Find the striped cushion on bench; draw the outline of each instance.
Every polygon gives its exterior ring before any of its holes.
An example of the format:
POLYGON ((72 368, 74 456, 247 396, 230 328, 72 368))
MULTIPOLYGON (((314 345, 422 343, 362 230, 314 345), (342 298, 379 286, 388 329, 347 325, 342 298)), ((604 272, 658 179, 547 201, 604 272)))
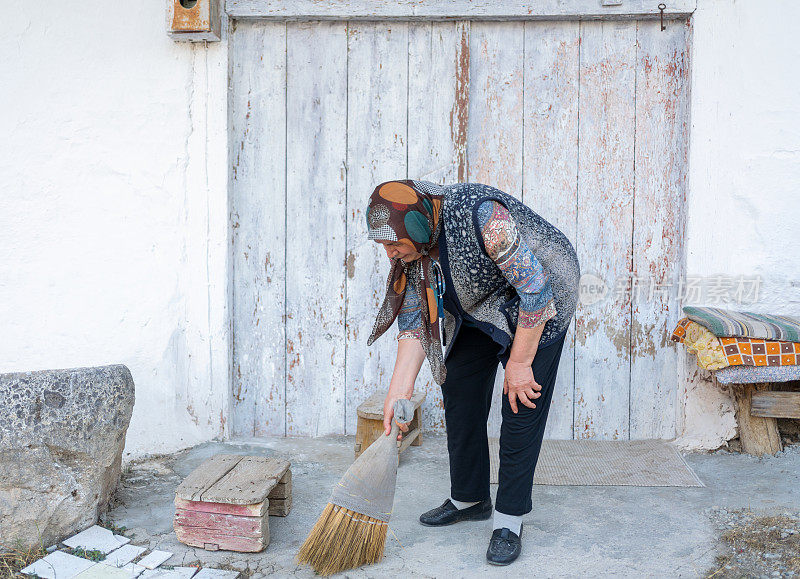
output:
POLYGON ((760 314, 749 312, 740 312, 710 307, 702 307, 686 306, 682 308, 688 318, 706 327, 716 336, 721 337, 736 336, 795 342, 800 342, 800 319, 788 316, 760 314))

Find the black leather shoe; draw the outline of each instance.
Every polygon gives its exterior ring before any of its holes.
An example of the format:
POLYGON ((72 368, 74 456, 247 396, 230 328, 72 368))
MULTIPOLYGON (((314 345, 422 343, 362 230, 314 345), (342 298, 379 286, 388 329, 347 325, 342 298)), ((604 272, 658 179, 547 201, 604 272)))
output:
POLYGON ((507 565, 514 561, 518 557, 521 552, 521 537, 523 530, 521 525, 519 536, 511 531, 507 528, 495 529, 492 534, 486 556, 489 563, 496 565, 507 565))
POLYGON ((442 505, 424 513, 419 518, 422 525, 429 526, 441 526, 450 525, 460 521, 471 520, 485 520, 491 517, 493 512, 493 506, 490 498, 464 509, 458 509, 449 498, 442 505))

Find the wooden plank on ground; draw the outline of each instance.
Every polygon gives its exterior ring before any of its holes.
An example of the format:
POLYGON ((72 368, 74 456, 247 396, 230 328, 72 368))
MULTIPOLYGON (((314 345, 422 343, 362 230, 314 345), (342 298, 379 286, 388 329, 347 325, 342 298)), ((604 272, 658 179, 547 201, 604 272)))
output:
POLYGON ((174 504, 177 509, 215 513, 239 515, 253 517, 258 517, 262 516, 267 512, 268 506, 268 501, 263 501, 259 503, 238 505, 234 504, 186 500, 176 496, 174 500, 174 504))
POLYGON ((207 529, 217 535, 227 535, 265 538, 269 536, 268 517, 256 517, 199 511, 179 509, 175 512, 174 524, 184 529, 193 528, 207 529))
POLYGON ((269 516, 287 516, 291 510, 292 504, 292 487, 291 470, 287 470, 283 477, 280 480, 279 484, 274 487, 268 496, 269 500, 269 516))
POLYGON ((291 224, 287 232, 286 321, 288 367, 286 405, 287 435, 315 436, 344 432, 345 398, 345 281, 347 106, 347 77, 346 24, 337 22, 290 23, 287 29, 288 70, 287 75, 287 211, 291 224))
POLYGON ((606 299, 593 304, 579 302, 576 317, 575 438, 629 439, 630 348, 630 330, 631 308, 629 292, 615 290, 616 283, 625 284, 630 271, 633 212, 634 173, 635 23, 619 22, 581 22, 581 31, 578 195, 577 252, 583 275, 592 274, 601 278, 610 290, 606 299))
POLYGON ((292 506, 292 498, 290 495, 289 497, 283 498, 269 499, 269 510, 268 512, 269 516, 279 516, 283 517, 288 515, 292 506))
POLYGON ((285 499, 291 497, 291 482, 286 483, 280 483, 275 486, 270 492, 268 496, 269 500, 278 499, 285 499))
POLYGON ((347 153, 347 253, 342 272, 346 272, 346 398, 343 413, 347 433, 355 433, 357 403, 377 390, 385 392, 388 388, 396 359, 397 345, 397 322, 369 347, 366 342, 373 328, 376 316, 384 297, 390 262, 382 245, 367 238, 365 212, 370 196, 376 185, 385 181, 406 178, 408 25, 403 23, 350 22, 348 33, 347 153))
POLYGON ((201 527, 193 527, 175 526, 174 528, 177 539, 182 543, 212 551, 219 550, 228 550, 240 552, 258 552, 264 549, 270 540, 268 524, 268 517, 263 517, 264 524, 262 533, 257 536, 248 536, 220 534, 216 529, 209 529, 201 527))
MULTIPOLYGON (((579 34, 579 22, 525 22, 524 110, 523 185, 523 201, 568 237, 576 245, 577 195, 579 34)), ((574 370, 574 321, 570 326, 563 348, 545 431, 545 438, 571 439, 573 434, 574 370)))
POLYGON ((631 348, 630 439, 674 439, 678 398, 677 347, 668 337, 682 315, 677 297, 677 287, 683 268, 684 241, 685 237, 689 122, 689 28, 687 22, 675 21, 662 31, 656 22, 637 22, 635 185, 632 278, 638 289, 632 295, 631 348))
POLYGON ((201 494, 201 500, 211 502, 218 502, 234 504, 252 504, 262 502, 288 469, 290 465, 288 461, 262 456, 245 456, 235 466, 201 494))
POLYGON ((236 466, 242 459, 243 455, 221 454, 216 454, 205 461, 197 468, 190 473, 178 487, 175 495, 185 500, 194 501, 201 500, 202 493, 212 486, 236 466))
POLYGON ((284 316, 285 244, 285 23, 238 22, 232 35, 231 106, 231 190, 232 265, 236 281, 233 285, 232 331, 235 368, 232 373, 233 435, 238 436, 285 435, 285 321, 284 316))

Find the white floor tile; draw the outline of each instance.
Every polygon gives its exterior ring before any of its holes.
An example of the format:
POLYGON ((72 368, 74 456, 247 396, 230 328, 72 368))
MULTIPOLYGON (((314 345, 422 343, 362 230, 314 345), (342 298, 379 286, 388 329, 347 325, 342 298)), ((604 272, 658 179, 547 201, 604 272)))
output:
POLYGON ((99 563, 118 567, 122 567, 129 563, 147 550, 145 547, 129 544, 127 544, 107 554, 105 559, 99 563))
POLYGON ((140 577, 140 579, 189 579, 193 577, 197 571, 197 567, 175 567, 171 569, 160 568, 152 570, 146 570, 140 577))
POLYGON ((236 571, 216 569, 212 568, 203 568, 191 579, 235 579, 240 577, 240 572, 236 571))
POLYGON ((142 566, 135 563, 129 563, 121 568, 128 573, 128 577, 132 579, 140 576, 143 572, 147 570, 146 568, 142 566))
POLYGON ((21 570, 25 574, 35 574, 44 579, 69 579, 91 567, 95 566, 97 562, 71 555, 62 551, 54 551, 21 570))
POLYGON ((136 563, 149 569, 154 569, 166 561, 172 556, 171 552, 154 550, 136 563))
POLYGON ((111 566, 98 564, 89 568, 75 576, 74 579, 128 579, 131 577, 131 573, 122 568, 111 567, 111 566))
POLYGON ((129 538, 119 535, 114 535, 111 530, 95 525, 63 541, 64 544, 74 548, 81 547, 86 550, 97 550, 106 554, 129 542, 129 538))

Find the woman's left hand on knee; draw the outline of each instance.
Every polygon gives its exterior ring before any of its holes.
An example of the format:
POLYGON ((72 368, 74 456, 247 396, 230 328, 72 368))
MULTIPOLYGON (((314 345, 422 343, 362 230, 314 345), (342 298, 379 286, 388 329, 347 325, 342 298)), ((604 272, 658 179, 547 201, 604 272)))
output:
POLYGON ((541 395, 541 386, 535 380, 533 374, 531 365, 520 362, 516 362, 509 360, 506 365, 505 369, 504 384, 504 395, 508 396, 509 402, 512 410, 515 414, 518 413, 517 399, 522 404, 530 408, 537 408, 533 400, 541 395))

